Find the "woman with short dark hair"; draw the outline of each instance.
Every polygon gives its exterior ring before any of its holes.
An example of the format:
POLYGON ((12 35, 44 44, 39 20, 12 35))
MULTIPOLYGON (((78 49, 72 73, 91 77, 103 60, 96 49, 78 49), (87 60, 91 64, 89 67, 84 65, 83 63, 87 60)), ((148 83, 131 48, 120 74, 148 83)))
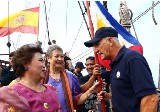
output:
MULTIPOLYGON (((19 78, 19 81, 10 88, 12 88, 21 96, 28 102, 30 109, 28 109, 32 112, 46 112, 61 111, 61 107, 59 101, 58 102, 58 97, 56 89, 52 86, 42 84, 41 81, 45 76, 44 71, 45 73, 45 64, 42 55, 43 52, 41 48, 33 44, 28 44, 21 47, 16 51, 12 61, 13 61, 13 68, 19 78)), ((21 108, 17 108, 20 110, 21 110, 21 108)), ((1 102, 1 97, 0 100, 1 102)))

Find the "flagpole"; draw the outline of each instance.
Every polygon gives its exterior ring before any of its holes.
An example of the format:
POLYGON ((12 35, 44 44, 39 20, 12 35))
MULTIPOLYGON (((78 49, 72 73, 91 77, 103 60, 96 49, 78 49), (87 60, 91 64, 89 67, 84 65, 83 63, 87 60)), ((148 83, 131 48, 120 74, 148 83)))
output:
MULTIPOLYGON (((90 29, 91 37, 94 38, 94 29, 91 17, 90 12, 89 5, 89 1, 86 1, 86 5, 87 11, 89 22, 90 29)), ((101 104, 102 112, 106 112, 106 109, 104 100, 105 99, 101 100, 101 104)), ((102 91, 102 81, 100 75, 98 75, 98 81, 100 82, 99 87, 99 91, 102 91)), ((99 64, 98 59, 98 55, 94 52, 95 59, 95 63, 98 64, 99 64)))

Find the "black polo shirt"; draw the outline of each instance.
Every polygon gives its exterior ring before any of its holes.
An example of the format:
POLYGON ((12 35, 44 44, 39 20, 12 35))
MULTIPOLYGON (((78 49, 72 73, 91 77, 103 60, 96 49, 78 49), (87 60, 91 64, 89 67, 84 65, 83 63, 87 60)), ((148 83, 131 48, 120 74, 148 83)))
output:
POLYGON ((156 93, 156 89, 154 84, 151 71, 148 64, 146 60, 141 54, 136 51, 130 50, 123 46, 118 53, 115 59, 111 64, 111 73, 110 75, 111 79, 112 99, 113 107, 115 110, 115 112, 139 112, 140 110, 140 102, 142 97, 150 94, 154 94, 156 93))

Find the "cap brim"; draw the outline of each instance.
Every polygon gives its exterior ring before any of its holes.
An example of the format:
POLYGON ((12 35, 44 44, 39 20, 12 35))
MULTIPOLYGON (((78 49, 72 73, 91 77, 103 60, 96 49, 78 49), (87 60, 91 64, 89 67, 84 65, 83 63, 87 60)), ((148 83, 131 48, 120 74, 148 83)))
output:
POLYGON ((92 46, 103 38, 94 38, 88 41, 84 42, 84 45, 87 47, 94 47, 92 46))
POLYGON ((80 67, 81 69, 85 69, 85 67, 80 67))

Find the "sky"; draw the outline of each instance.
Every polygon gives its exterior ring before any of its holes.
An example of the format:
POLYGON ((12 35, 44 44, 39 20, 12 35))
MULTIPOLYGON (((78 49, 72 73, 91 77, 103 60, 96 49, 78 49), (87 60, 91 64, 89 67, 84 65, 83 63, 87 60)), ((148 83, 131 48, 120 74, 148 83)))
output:
MULTIPOLYGON (((78 61, 82 61, 84 64, 87 56, 93 55, 92 48, 86 48, 83 43, 91 38, 90 37, 87 29, 80 9, 77 1, 73 0, 46 0, 46 7, 48 19, 48 23, 49 35, 50 40, 56 40, 58 45, 59 45, 63 48, 64 52, 70 52, 70 56, 74 65, 78 61)), ((160 50, 159 51, 160 46, 159 41, 160 43, 160 13, 159 15, 160 7, 160 3, 154 8, 155 20, 159 24, 155 25, 152 18, 152 11, 150 11, 134 23, 135 28, 139 41, 143 47, 144 52, 144 56, 146 59, 150 67, 156 87, 158 87, 159 68, 160 50)), ((46 25, 44 5, 44 1, 28 0, 9 0, 9 14, 12 14, 22 10, 36 6, 40 6, 39 29, 39 35, 38 40, 42 42, 42 48, 46 51, 48 47, 48 38, 47 34, 46 25)), ((11 43, 11 51, 13 51, 21 46, 25 44, 31 43, 35 43, 37 40, 37 36, 32 34, 24 34, 16 32, 10 35, 11 43)), ((133 14, 133 19, 142 13, 152 5, 152 1, 148 0, 137 0, 139 1, 131 0, 126 1, 128 7, 132 10, 133 14)), ((119 12, 120 0, 108 0, 108 10, 119 23, 119 12)), ((0 14, 0 20, 8 16, 8 0, 0 0, 1 7, 0 14)), ((8 47, 5 45, 8 41, 8 37, 0 37, 0 54, 4 54, 9 52, 8 47)), ((0 59, 8 60, 8 56, 0 56, 0 59)), ((131 31, 131 35, 135 36, 132 26, 131 31)), ((84 69, 83 73, 85 76, 86 72, 84 69)), ((85 15, 86 20, 88 21, 87 15, 85 15)), ((82 1, 80 1, 83 9, 82 1)))

